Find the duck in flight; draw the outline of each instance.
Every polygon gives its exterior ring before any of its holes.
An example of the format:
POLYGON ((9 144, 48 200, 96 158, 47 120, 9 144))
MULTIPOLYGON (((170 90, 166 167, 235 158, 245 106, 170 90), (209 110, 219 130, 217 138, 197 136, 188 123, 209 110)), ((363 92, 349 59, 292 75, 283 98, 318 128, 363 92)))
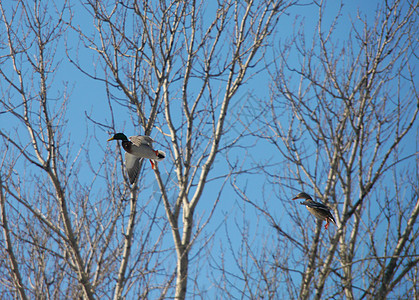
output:
POLYGON ((159 150, 154 150, 152 145, 154 141, 151 137, 147 136, 132 136, 128 138, 122 133, 117 133, 107 141, 116 140, 121 140, 123 149, 126 151, 125 156, 125 163, 129 178, 130 184, 134 183, 137 178, 140 169, 139 162, 142 158, 149 159, 153 170, 156 168, 156 162, 161 161, 167 156, 163 151, 159 150))

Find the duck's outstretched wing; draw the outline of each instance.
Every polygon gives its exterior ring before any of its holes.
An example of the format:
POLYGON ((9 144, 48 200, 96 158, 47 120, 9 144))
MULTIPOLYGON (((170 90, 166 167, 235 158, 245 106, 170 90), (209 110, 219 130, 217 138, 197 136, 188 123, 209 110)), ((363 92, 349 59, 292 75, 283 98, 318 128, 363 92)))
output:
POLYGON ((151 137, 147 136, 131 136, 129 138, 133 144, 137 146, 142 145, 146 145, 152 148, 152 145, 154 141, 151 137))
POLYGON ((138 176, 140 169, 140 167, 139 162, 141 158, 135 156, 127 152, 125 154, 125 164, 127 171, 129 179, 130 184, 133 184, 138 176))
POLYGON ((330 208, 322 203, 318 202, 310 201, 305 201, 300 203, 302 204, 315 209, 319 209, 327 211, 330 211, 330 208))
POLYGON ((305 205, 310 208, 322 211, 325 217, 329 218, 335 225, 336 223, 336 222, 333 216, 330 211, 330 208, 322 203, 318 202, 310 201, 303 201, 305 202, 301 202, 301 204, 305 205))

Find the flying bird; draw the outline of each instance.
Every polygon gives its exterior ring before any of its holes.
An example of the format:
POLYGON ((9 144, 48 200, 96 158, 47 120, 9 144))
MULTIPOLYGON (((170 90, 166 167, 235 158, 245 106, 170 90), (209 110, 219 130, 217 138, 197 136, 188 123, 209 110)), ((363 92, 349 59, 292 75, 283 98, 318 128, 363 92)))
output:
POLYGON ((301 192, 295 197, 291 200, 301 199, 305 199, 305 201, 304 202, 300 202, 300 204, 305 205, 309 212, 317 218, 321 220, 326 220, 325 229, 329 228, 328 227, 330 222, 336 225, 336 221, 331 213, 330 208, 322 203, 318 202, 315 202, 308 193, 301 192))
POLYGON ((126 151, 125 156, 125 163, 129 178, 130 184, 134 183, 138 175, 140 167, 139 164, 140 159, 149 159, 153 170, 155 169, 157 161, 163 160, 166 156, 164 152, 160 150, 154 150, 152 144, 154 141, 151 137, 147 136, 132 136, 128 138, 122 133, 117 133, 107 141, 116 140, 121 140, 123 149, 126 151))

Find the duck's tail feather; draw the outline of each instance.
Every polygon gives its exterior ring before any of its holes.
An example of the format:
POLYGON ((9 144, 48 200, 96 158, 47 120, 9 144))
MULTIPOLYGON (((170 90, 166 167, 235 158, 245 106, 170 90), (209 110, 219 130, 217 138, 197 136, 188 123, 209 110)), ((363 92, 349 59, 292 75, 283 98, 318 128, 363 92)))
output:
POLYGON ((160 161, 164 160, 166 156, 165 152, 160 150, 156 150, 156 154, 157 158, 154 160, 159 161, 160 161))

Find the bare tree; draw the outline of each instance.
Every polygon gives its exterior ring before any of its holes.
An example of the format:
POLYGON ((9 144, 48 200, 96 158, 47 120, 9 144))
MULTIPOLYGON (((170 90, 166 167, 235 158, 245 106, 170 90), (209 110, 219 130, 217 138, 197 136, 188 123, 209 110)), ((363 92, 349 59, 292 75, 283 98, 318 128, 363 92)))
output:
MULTIPOLYGON (((14 6, 5 8, 2 3, 0 6, 5 35, 2 42, 8 51, 2 56, 2 67, 0 72, 5 83, 1 102, 3 110, 14 116, 17 123, 27 129, 25 134, 0 131, 0 133, 7 148, 13 148, 16 156, 22 156, 31 167, 25 171, 39 180, 34 182, 35 190, 47 192, 49 197, 36 206, 31 200, 31 184, 24 174, 14 174, 13 169, 16 162, 12 160, 3 161, 2 170, 7 170, 6 177, 7 183, 2 184, 2 223, 12 278, 12 282, 22 299, 27 297, 28 279, 22 282, 21 270, 35 268, 42 273, 47 271, 49 261, 39 252, 42 247, 48 248, 48 243, 54 243, 55 237, 65 243, 59 246, 63 252, 55 255, 66 259, 79 283, 84 295, 88 298, 93 298, 93 291, 86 264, 82 257, 81 245, 77 240, 76 228, 71 217, 66 186, 68 179, 65 175, 72 171, 73 166, 65 155, 65 141, 61 135, 59 129, 63 121, 62 117, 66 102, 65 93, 56 110, 51 112, 49 88, 57 64, 54 60, 55 51, 66 27, 63 21, 63 16, 67 3, 63 4, 62 8, 57 8, 55 22, 40 2, 35 2, 30 8, 24 1, 20 1, 14 6), (13 231, 8 224, 13 215, 18 220, 24 221, 23 227, 18 229, 23 230, 28 224, 23 218, 36 219, 39 227, 44 228, 43 233, 29 225, 25 234, 13 238, 13 231), (6 201, 9 197, 14 198, 18 204, 14 205, 10 216, 6 212, 6 201), (15 245, 22 245, 24 239, 35 248, 22 250, 15 245), (18 262, 22 259, 27 262, 21 268, 18 262), (19 210, 20 205, 25 208, 25 212, 19 210), (35 175, 40 171, 46 176, 35 175), (39 269, 32 264, 40 263, 39 269), (19 95, 20 101, 16 99, 14 95, 19 95), (28 259, 38 257, 31 262, 28 259), (55 200, 55 205, 51 206, 55 200)), ((47 282, 48 275, 38 281, 33 282, 34 290, 53 283, 47 282)))
POLYGON ((5 298, 177 298, 206 297, 207 293, 223 298, 368 298, 406 295, 418 297, 417 219, 419 211, 417 138, 413 131, 417 128, 418 100, 414 63, 417 58, 417 4, 395 1, 381 4, 373 21, 360 13, 352 21, 347 37, 341 45, 342 30, 338 31, 344 6, 331 21, 324 2, 315 2, 320 17, 310 45, 303 27, 291 34, 291 40, 275 44, 280 17, 294 5, 294 1, 220 1, 216 3, 175 1, 85 1, 73 5, 22 1, 0 5, 2 20, 0 48, 0 114, 9 117, 0 127, 0 217, 2 233, 0 253, 0 295, 5 298), (67 124, 74 118, 66 112, 73 101, 61 72, 68 59, 87 79, 102 83, 108 97, 96 103, 85 119, 91 132, 83 142, 74 139, 67 124), (168 156, 154 171, 144 164, 136 184, 128 184, 121 146, 105 142, 109 134, 126 130, 153 137, 168 156), (339 226, 326 231, 298 204, 289 200, 302 189, 330 206, 339 226), (224 238, 217 240, 207 228, 218 212, 226 187, 238 192, 233 212, 217 225, 224 238), (272 73, 272 93, 269 101, 249 94, 246 88, 253 78, 266 71, 272 73), (248 145, 272 145, 277 157, 255 156, 248 145), (256 191, 251 188, 261 172, 267 175, 264 186, 256 191), (73 19, 87 13, 93 26, 73 19), (207 269, 213 282, 205 284, 207 269), (416 150, 409 146, 412 140, 416 140, 416 150), (271 50, 276 51, 276 60, 272 61, 271 50), (80 44, 73 43, 75 33, 80 44))
POLYGON ((66 2, 59 7, 38 0, 30 4, 22 0, 7 6, 1 5, 3 35, 0 66, 2 81, 1 112, 17 123, 0 129, 5 154, 1 167, 1 219, 4 236, 1 254, 9 263, 0 266, 10 274, 2 280, 2 287, 14 287, 4 295, 18 295, 22 298, 40 297, 97 298, 105 296, 117 299, 138 295, 142 298, 153 297, 182 299, 202 292, 189 286, 192 253, 195 257, 209 243, 211 235, 198 239, 210 221, 231 172, 227 170, 210 175, 219 154, 221 159, 243 136, 244 130, 231 140, 222 139, 238 118, 232 112, 233 102, 239 102, 238 92, 257 73, 265 51, 270 44, 280 17, 293 1, 223 1, 206 6, 205 2, 159 1, 155 2, 121 1, 117 2, 91 1, 80 3, 92 17, 94 27, 80 27, 71 21, 75 8, 66 2), (86 116, 93 128, 105 130, 109 133, 122 130, 126 123, 115 121, 122 115, 131 120, 138 133, 157 136, 156 140, 169 154, 165 163, 155 170, 152 182, 142 170, 137 183, 131 186, 126 179, 121 150, 101 147, 104 142, 93 136, 77 149, 68 133, 66 109, 71 100, 65 86, 55 81, 61 66, 64 40, 68 59, 84 74, 105 84, 111 121, 93 116, 86 116), (84 45, 95 53, 95 70, 79 55, 84 49, 75 47, 68 37, 68 25, 84 45), (206 213, 197 213, 196 208, 206 194, 204 190, 208 183, 215 184, 217 190, 206 213), (170 232, 173 243, 168 247, 165 237, 170 232), (99 163, 90 153, 102 155, 99 163))
POLYGON ((99 163, 90 160, 89 155, 98 149, 87 142, 75 150, 66 127, 67 119, 66 111, 70 98, 65 84, 58 80, 65 55, 63 44, 68 27, 64 21, 71 21, 71 14, 67 1, 56 7, 54 3, 17 1, 7 5, 0 4, 2 24, 1 59, 0 65, 1 85, 1 114, 8 115, 8 122, 3 122, 0 132, 2 153, 0 179, 0 193, 1 225, 3 236, 0 254, 2 258, 1 295, 7 298, 93 298, 109 295, 110 286, 115 286, 114 275, 116 269, 124 267, 131 278, 135 278, 136 287, 130 286, 128 290, 147 298, 147 293, 160 288, 155 277, 161 270, 164 259, 168 254, 161 250, 167 222, 155 216, 161 204, 151 202, 155 199, 151 196, 138 207, 136 223, 139 237, 136 244, 130 250, 135 254, 128 268, 123 262, 124 227, 129 226, 121 216, 126 210, 129 202, 125 200, 131 192, 116 176, 114 170, 119 166, 116 162, 119 153, 103 153, 99 163), (88 179, 82 176, 88 172, 88 179))
MULTIPOLYGON (((197 221, 194 217, 196 208, 203 196, 207 182, 213 180, 209 175, 218 154, 231 148, 237 140, 225 143, 222 138, 226 131, 226 118, 232 102, 239 89, 252 75, 252 70, 259 64, 280 16, 293 3, 278 1, 226 1, 211 5, 212 13, 208 12, 205 2, 182 2, 176 1, 138 2, 122 1, 114 4, 90 0, 85 8, 92 14, 96 27, 96 32, 90 36, 85 29, 73 26, 86 46, 96 52, 98 61, 104 66, 100 80, 106 83, 112 103, 116 101, 129 112, 134 112, 134 123, 139 123, 142 134, 150 135, 154 127, 160 131, 159 141, 170 153, 170 161, 162 165, 174 164, 165 169, 172 181, 168 183, 163 182, 161 169, 155 170, 155 175, 162 197, 176 252, 176 280, 174 298, 183 300, 186 295, 191 248, 206 224, 211 220, 212 211, 205 219, 197 221), (169 195, 173 191, 175 200, 171 203, 169 195)), ((121 267, 114 297, 119 298, 125 287, 125 270, 121 267)), ((126 239, 124 259, 128 261, 134 227, 126 231, 126 239)), ((97 79, 97 73, 82 66, 75 57, 74 63, 85 73, 97 79)), ((131 202, 137 202, 137 191, 133 186, 131 202)), ((135 217, 135 205, 132 205, 130 216, 135 217)), ((213 202, 213 212, 219 200, 218 196, 213 202)), ((110 125, 117 130, 120 125, 114 123, 110 125)), ((221 178, 220 193, 225 182, 221 178)), ((226 178, 231 174, 225 173, 219 177, 226 178)))
MULTIPOLYGON (((419 201, 417 173, 417 122, 419 103, 417 87, 418 4, 400 1, 387 1, 379 5, 373 20, 360 12, 349 22, 345 21, 346 11, 342 5, 333 20, 330 16, 326 2, 315 2, 318 9, 318 22, 311 41, 307 41, 311 33, 307 27, 301 26, 288 42, 283 42, 278 48, 278 57, 273 75, 272 98, 256 110, 261 126, 253 132, 256 137, 267 139, 285 160, 275 165, 262 164, 269 183, 278 186, 277 195, 294 226, 289 226, 275 217, 269 203, 251 198, 237 180, 233 181, 239 196, 258 210, 276 229, 281 242, 273 242, 279 247, 267 246, 275 250, 268 263, 258 260, 245 270, 247 275, 251 271, 266 274, 274 264, 288 276, 278 277, 286 283, 290 295, 304 299, 321 299, 339 297, 350 299, 374 298, 383 299, 390 295, 417 298, 418 266, 419 259, 417 244, 419 232, 416 225, 419 211, 419 201), (292 199, 299 191, 306 191, 332 208, 338 226, 327 231, 309 215, 307 221, 300 220, 306 213, 298 203, 283 199, 292 199), (351 25, 345 39, 342 35, 342 23, 351 25), (264 267, 257 270, 259 262, 264 267)), ((264 253, 266 247, 249 247, 244 256, 254 253, 264 253)), ((255 276, 255 282, 261 283, 262 276, 255 276)), ((260 283, 257 288, 268 286, 260 283)))

